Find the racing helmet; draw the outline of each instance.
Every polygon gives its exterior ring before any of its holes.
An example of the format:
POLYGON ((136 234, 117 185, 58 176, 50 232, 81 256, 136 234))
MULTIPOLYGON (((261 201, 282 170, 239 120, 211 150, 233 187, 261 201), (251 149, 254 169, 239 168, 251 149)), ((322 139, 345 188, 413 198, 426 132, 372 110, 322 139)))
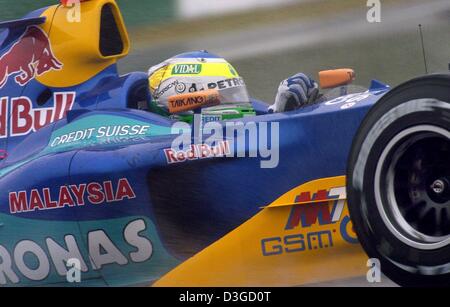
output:
POLYGON ((179 95, 201 91, 212 90, 218 91, 220 99, 220 105, 215 107, 206 108, 202 110, 202 114, 214 113, 216 116, 223 117, 216 120, 226 119, 221 115, 230 115, 235 114, 234 118, 250 115, 254 115, 244 80, 239 75, 232 65, 222 58, 206 51, 198 51, 180 54, 168 59, 161 63, 150 68, 148 73, 149 77, 149 86, 152 98, 152 102, 167 110, 169 99, 179 95), (249 114, 242 114, 242 111, 246 112, 249 114))

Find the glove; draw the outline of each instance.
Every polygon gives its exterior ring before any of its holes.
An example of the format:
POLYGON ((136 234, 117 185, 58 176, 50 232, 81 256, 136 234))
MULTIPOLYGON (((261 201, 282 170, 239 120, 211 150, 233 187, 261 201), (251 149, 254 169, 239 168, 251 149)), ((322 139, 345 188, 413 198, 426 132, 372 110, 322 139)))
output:
POLYGON ((275 101, 275 103, 268 108, 269 113, 291 111, 313 103, 317 99, 319 92, 318 84, 312 79, 302 73, 299 73, 281 82, 279 86, 275 101))

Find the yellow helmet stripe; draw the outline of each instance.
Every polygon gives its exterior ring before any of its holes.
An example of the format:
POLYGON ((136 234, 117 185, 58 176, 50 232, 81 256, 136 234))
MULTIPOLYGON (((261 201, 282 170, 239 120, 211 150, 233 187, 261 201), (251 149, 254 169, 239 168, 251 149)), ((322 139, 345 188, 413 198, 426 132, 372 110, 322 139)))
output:
POLYGON ((150 76, 150 80, 149 80, 151 88, 153 89, 157 88, 160 83, 168 79, 176 77, 215 77, 234 78, 239 76, 234 68, 228 63, 203 63, 181 62, 176 63, 165 66, 150 76))

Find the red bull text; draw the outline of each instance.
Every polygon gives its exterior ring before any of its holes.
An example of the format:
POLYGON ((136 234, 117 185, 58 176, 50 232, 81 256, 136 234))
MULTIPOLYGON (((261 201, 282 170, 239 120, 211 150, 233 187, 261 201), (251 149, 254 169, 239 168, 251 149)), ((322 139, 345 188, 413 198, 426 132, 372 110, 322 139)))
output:
POLYGON ((49 108, 33 108, 33 104, 29 97, 18 97, 14 98, 4 97, 0 97, 0 138, 5 138, 9 137, 22 136, 34 132, 47 125, 55 121, 65 118, 67 112, 71 110, 75 101, 76 93, 74 92, 61 92, 53 94, 54 106, 49 108), (7 121, 9 117, 11 121, 7 121))

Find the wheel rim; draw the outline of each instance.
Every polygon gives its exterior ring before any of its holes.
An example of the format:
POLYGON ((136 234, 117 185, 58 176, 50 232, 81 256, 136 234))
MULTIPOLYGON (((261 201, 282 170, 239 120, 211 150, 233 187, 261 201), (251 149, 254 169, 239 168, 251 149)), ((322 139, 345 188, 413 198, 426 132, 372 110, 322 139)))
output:
POLYGON ((436 249, 448 245, 450 241, 450 132, 440 127, 431 125, 421 125, 406 129, 393 138, 384 149, 377 164, 375 178, 375 195, 377 207, 384 223, 395 237, 412 247, 424 250, 436 249))

